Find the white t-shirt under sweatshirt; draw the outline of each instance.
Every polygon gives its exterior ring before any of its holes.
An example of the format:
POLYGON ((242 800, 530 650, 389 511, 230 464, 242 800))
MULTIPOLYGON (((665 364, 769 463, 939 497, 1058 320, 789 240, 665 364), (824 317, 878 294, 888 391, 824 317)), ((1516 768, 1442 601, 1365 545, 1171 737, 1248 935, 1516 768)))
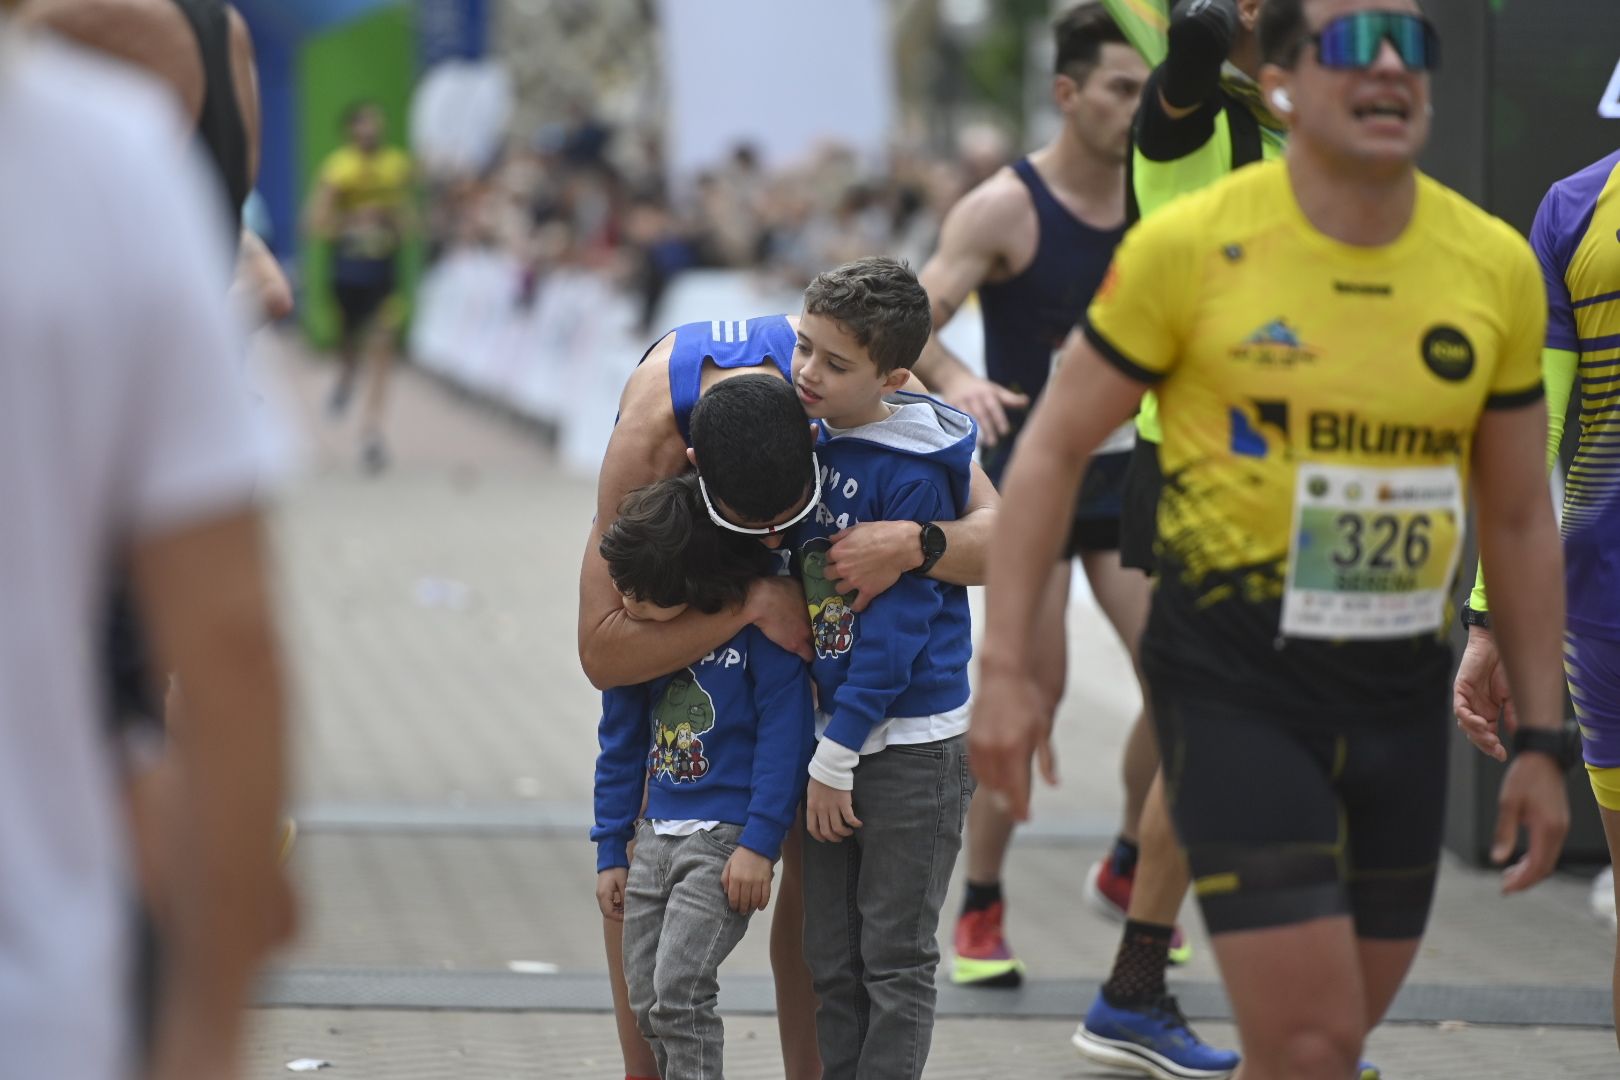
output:
MULTIPOLYGON (((862 757, 877 753, 893 745, 917 745, 945 740, 965 733, 970 726, 971 706, 971 702, 945 713, 918 717, 889 718, 874 726, 858 753, 822 736, 831 718, 829 713, 818 712, 816 722, 817 748, 809 767, 810 776, 822 783, 838 790, 851 790, 853 786, 853 770, 862 757)), ((931 409, 923 405, 902 406, 924 421, 938 424, 931 409)), ((836 428, 822 420, 822 425, 829 437, 837 437, 855 429, 836 428)), ((897 410, 894 405, 888 405, 892 417, 897 410)))

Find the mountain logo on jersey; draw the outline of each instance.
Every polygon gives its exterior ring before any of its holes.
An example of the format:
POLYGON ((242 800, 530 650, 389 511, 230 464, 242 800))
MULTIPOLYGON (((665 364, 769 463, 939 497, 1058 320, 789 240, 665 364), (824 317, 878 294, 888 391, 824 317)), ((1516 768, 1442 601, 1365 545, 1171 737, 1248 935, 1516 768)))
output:
POLYGON ((1232 349, 1230 354, 1233 359, 1271 367, 1292 367, 1298 364, 1312 362, 1317 358, 1318 352, 1304 343, 1295 329, 1283 318, 1278 318, 1264 325, 1252 333, 1240 344, 1232 349))
POLYGON ((1472 344, 1461 331, 1452 326, 1440 325, 1429 329, 1422 340, 1421 355, 1426 365, 1435 375, 1447 381, 1458 382, 1466 380, 1473 371, 1475 363, 1475 354, 1472 344))
POLYGON ((805 591, 813 633, 813 640, 817 657, 824 660, 831 659, 847 654, 853 646, 855 614, 850 604, 855 594, 844 595, 838 592, 826 574, 828 542, 825 538, 815 538, 806 543, 800 553, 801 581, 805 591))

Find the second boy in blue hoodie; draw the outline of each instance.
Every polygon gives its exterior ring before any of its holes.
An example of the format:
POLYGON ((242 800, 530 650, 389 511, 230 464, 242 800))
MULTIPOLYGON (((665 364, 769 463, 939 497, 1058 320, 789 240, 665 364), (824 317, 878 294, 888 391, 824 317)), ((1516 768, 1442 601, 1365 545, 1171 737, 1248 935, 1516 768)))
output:
POLYGON ((805 950, 820 1001, 818 1039, 827 1080, 920 1077, 930 1049, 935 1000, 934 973, 939 958, 935 930, 957 854, 972 786, 965 751, 971 636, 966 590, 922 576, 943 550, 936 522, 958 518, 967 498, 976 429, 968 416, 924 396, 899 392, 931 331, 929 298, 908 269, 890 259, 864 259, 818 276, 807 289, 793 365, 795 387, 810 416, 822 421, 820 505, 792 540, 814 627, 819 743, 810 766, 805 863, 805 950), (829 537, 862 521, 916 521, 926 561, 864 608, 826 574, 829 537))

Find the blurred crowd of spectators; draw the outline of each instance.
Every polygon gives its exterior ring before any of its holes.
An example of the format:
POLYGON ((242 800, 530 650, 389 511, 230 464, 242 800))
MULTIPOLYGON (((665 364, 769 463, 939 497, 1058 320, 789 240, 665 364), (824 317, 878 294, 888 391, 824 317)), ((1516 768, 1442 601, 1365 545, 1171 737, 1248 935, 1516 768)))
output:
POLYGON ((966 128, 949 160, 898 146, 881 165, 861 161, 849 149, 829 142, 798 162, 767 169, 752 146, 737 145, 728 159, 673 190, 667 181, 656 132, 612 128, 581 109, 568 122, 542 129, 531 141, 512 145, 485 174, 438 184, 429 196, 429 254, 470 247, 496 248, 512 255, 523 269, 514 293, 517 303, 530 303, 548 272, 561 267, 586 267, 610 274, 636 297, 643 330, 652 330, 660 299, 676 275, 693 268, 748 269, 775 276, 782 285, 801 287, 820 270, 866 254, 890 254, 920 267, 934 247, 943 213, 966 191, 1007 162, 1011 147, 996 129, 966 128))

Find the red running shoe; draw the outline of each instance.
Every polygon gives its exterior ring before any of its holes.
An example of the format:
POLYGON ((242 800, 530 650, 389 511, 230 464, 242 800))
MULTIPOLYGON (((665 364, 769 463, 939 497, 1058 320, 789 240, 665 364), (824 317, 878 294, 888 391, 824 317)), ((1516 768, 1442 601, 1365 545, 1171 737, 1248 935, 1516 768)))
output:
POLYGON ((1020 986, 1025 968, 1024 964, 1014 956, 1003 932, 1004 902, 998 901, 986 909, 963 912, 957 922, 954 934, 954 956, 951 974, 951 981, 956 985, 998 988, 1011 988, 1020 986))
MULTIPOLYGON (((1122 923, 1126 922, 1134 876, 1115 873, 1113 858, 1105 857, 1090 867, 1086 876, 1084 891, 1086 901, 1093 910, 1111 921, 1122 923)), ((1192 950, 1178 924, 1174 929, 1169 952, 1169 962, 1177 967, 1190 961, 1192 950)))

